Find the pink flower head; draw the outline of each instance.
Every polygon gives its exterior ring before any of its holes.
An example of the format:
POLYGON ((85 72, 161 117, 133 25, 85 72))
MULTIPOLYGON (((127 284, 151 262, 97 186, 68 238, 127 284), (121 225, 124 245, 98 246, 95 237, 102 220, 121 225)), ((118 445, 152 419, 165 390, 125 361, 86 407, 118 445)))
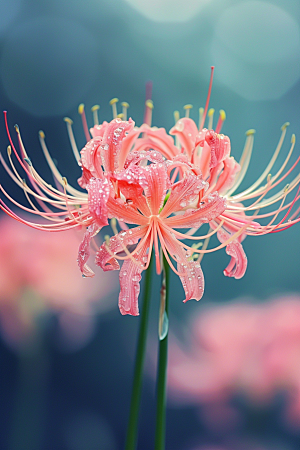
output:
POLYGON ((168 379, 171 397, 186 404, 225 404, 235 392, 244 392, 252 402, 264 404, 270 401, 279 390, 287 392, 286 418, 299 428, 300 417, 300 296, 285 296, 260 304, 247 303, 237 301, 208 308, 194 318, 189 348, 183 349, 173 336, 171 343, 168 379))
POLYGON ((86 281, 79 277, 76 262, 76 248, 80 239, 81 232, 72 230, 59 234, 47 234, 21 224, 2 215, 0 222, 0 319, 2 332, 10 343, 19 343, 24 339, 24 335, 29 334, 34 327, 35 319, 46 313, 52 312, 57 314, 60 320, 67 324, 67 318, 77 318, 77 328, 73 338, 77 339, 83 325, 87 325, 96 311, 103 311, 110 307, 107 300, 109 295, 115 291, 115 279, 114 274, 106 274, 92 280, 87 289, 86 281))
POLYGON ((137 128, 132 119, 127 120, 128 103, 123 103, 123 113, 117 116, 117 99, 111 100, 114 120, 98 124, 97 107, 93 107, 94 127, 88 130, 83 105, 79 107, 87 142, 79 154, 73 135, 71 119, 66 119, 72 149, 82 169, 82 175, 77 182, 84 191, 73 188, 60 174, 50 156, 45 143, 44 133, 40 131, 40 139, 43 150, 57 183, 56 189, 44 181, 36 171, 27 155, 17 127, 20 155, 15 148, 6 123, 10 144, 8 153, 12 171, 1 156, 1 162, 14 180, 24 191, 31 207, 21 206, 0 186, 2 192, 11 201, 24 210, 49 220, 48 224, 33 223, 20 218, 1 200, 0 208, 13 218, 36 228, 54 232, 82 227, 86 230, 79 248, 78 265, 83 275, 89 277, 95 275, 87 264, 90 254, 90 246, 94 236, 104 227, 110 224, 115 235, 107 238, 96 254, 96 262, 104 271, 120 269, 118 261, 123 261, 120 277, 121 290, 119 304, 122 314, 138 315, 138 298, 141 273, 148 267, 154 247, 157 273, 161 271, 160 252, 164 254, 172 269, 181 279, 185 293, 185 301, 192 298, 199 300, 203 294, 204 282, 200 264, 203 255, 224 247, 231 259, 224 272, 226 276, 241 278, 246 271, 247 261, 241 242, 248 235, 254 236, 277 232, 287 228, 299 221, 298 211, 290 213, 298 197, 299 188, 293 200, 286 201, 287 195, 299 185, 299 175, 285 188, 266 198, 268 194, 293 170, 299 160, 282 176, 294 147, 295 139, 293 134, 291 149, 281 169, 272 177, 268 175, 277 157, 286 132, 286 125, 283 126, 279 145, 266 169, 252 186, 239 194, 235 194, 247 171, 253 144, 253 130, 248 131, 244 152, 239 165, 230 154, 230 138, 220 133, 226 114, 221 111, 216 130, 212 130, 212 114, 208 112, 209 119, 208 128, 203 128, 206 117, 212 80, 211 76, 208 99, 198 127, 188 116, 177 120, 169 136, 163 128, 151 127, 153 102, 146 100, 145 124, 137 128), (29 179, 30 184, 25 184, 15 168, 11 154, 12 150, 29 179), (208 249, 209 239, 213 234, 217 235, 221 245, 208 249), (258 212, 280 201, 279 207, 273 211, 258 212), (195 234, 205 224, 209 224, 209 231, 201 235, 195 234), (191 246, 184 243, 186 239, 201 242, 191 246), (278 215, 283 212, 285 216, 275 223, 278 215))

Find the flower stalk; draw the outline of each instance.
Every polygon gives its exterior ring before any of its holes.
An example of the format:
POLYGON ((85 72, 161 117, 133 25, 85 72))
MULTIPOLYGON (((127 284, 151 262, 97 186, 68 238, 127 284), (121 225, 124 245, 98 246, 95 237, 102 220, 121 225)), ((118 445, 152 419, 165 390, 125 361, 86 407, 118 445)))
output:
POLYGON ((159 355, 158 360, 157 383, 157 395, 156 418, 155 449, 156 450, 165 450, 165 436, 166 414, 166 392, 167 370, 168 346, 168 307, 169 285, 169 265, 164 254, 163 261, 163 277, 161 291, 161 301, 159 327, 159 355))
POLYGON ((136 356, 132 391, 130 411, 129 418, 126 441, 125 450, 134 450, 136 449, 138 433, 138 419, 140 402, 142 383, 143 368, 144 364, 146 345, 149 310, 151 294, 151 275, 153 263, 153 257, 152 257, 148 268, 146 272, 144 290, 144 295, 141 316, 141 320, 138 339, 136 356))

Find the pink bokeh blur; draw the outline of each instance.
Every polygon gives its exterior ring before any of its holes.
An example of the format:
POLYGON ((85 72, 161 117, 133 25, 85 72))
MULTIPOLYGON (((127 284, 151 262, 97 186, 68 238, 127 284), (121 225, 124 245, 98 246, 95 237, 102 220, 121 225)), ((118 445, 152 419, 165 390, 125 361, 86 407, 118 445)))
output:
POLYGON ((171 341, 168 375, 169 394, 170 399, 181 404, 205 406, 204 414, 213 416, 212 421, 222 423, 238 420, 228 402, 237 393, 243 395, 251 405, 259 407, 269 405, 276 394, 284 392, 286 399, 285 421, 300 428, 300 297, 295 295, 279 298, 259 304, 251 302, 236 301, 225 305, 206 308, 193 320, 188 348, 184 347, 174 335, 171 341))
POLYGON ((7 217, 2 216, 0 222, 0 318, 2 337, 14 347, 34 333, 39 319, 47 314, 56 313, 65 334, 72 340, 84 340, 90 332, 93 325, 95 314, 111 308, 117 309, 117 290, 118 284, 117 273, 103 273, 99 268, 97 276, 92 279, 83 279, 76 262, 78 247, 83 232, 73 230, 60 233, 48 233, 27 227, 7 217))

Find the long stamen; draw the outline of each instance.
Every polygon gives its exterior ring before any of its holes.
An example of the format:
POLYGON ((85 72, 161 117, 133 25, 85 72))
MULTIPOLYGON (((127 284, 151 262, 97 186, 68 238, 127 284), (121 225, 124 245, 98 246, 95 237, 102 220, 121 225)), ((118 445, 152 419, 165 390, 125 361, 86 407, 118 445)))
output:
POLYGON ((201 119, 200 128, 199 126, 199 130, 200 132, 203 128, 207 112, 208 109, 211 92, 213 79, 214 66, 211 67, 211 72, 209 86, 208 93, 205 106, 204 113, 201 119))
POLYGON ((83 103, 79 105, 78 109, 78 113, 80 114, 82 122, 84 132, 86 139, 87 142, 89 142, 91 138, 88 127, 86 118, 84 105, 83 103))
POLYGON ((158 275, 161 273, 160 258, 159 250, 158 245, 158 241, 157 234, 159 226, 155 220, 153 220, 153 225, 154 245, 155 254, 156 266, 156 271, 158 275))
POLYGON ((129 107, 129 104, 127 102, 123 102, 121 103, 122 107, 123 120, 126 121, 127 121, 127 111, 129 107))
MULTIPOLYGON (((160 227, 158 227, 158 232, 162 249, 168 263, 171 268, 174 272, 176 274, 179 276, 184 276, 185 274, 186 273, 181 273, 176 270, 170 259, 168 255, 167 247, 165 241, 161 232, 160 227)), ((175 259, 174 256, 173 259, 175 259)))
MULTIPOLYGON (((63 186, 62 178, 63 178, 61 174, 58 170, 52 158, 51 157, 45 142, 45 135, 43 131, 40 131, 39 134, 40 143, 46 160, 53 174, 59 183, 63 186)), ((76 196, 80 196, 84 195, 83 193, 74 188, 68 184, 67 189, 68 192, 76 196)))
POLYGON ((199 109, 199 118, 198 129, 201 130, 201 125, 204 112, 204 109, 205 108, 201 107, 199 109))
POLYGON ((163 226, 165 228, 171 233, 175 233, 173 234, 181 239, 196 240, 202 240, 212 236, 214 234, 221 228, 224 223, 224 220, 221 220, 220 224, 211 232, 205 235, 199 236, 192 236, 181 233, 176 230, 175 230, 164 223, 163 226))
POLYGON ((100 108, 100 106, 98 105, 94 105, 91 109, 91 110, 93 114, 93 118, 94 126, 97 125, 99 125, 98 111, 100 108))
POLYGON ((220 110, 219 113, 219 117, 216 127, 215 131, 216 133, 220 133, 221 130, 224 122, 226 118, 226 114, 224 110, 220 110))
POLYGON ((208 125, 208 130, 212 130, 213 128, 213 119, 215 110, 214 108, 210 108, 207 115, 208 115, 208 120, 209 118, 208 125))
POLYGON ((190 111, 193 107, 193 105, 192 104, 188 104, 183 107, 183 108, 185 111, 185 117, 188 118, 190 117, 190 111))
POLYGON ((248 168, 250 162, 253 146, 255 130, 251 129, 246 132, 246 140, 243 152, 241 158, 239 162, 241 169, 232 188, 227 192, 226 196, 229 197, 238 188, 243 180, 248 168))
POLYGON ((144 123, 151 127, 152 121, 152 112, 154 107, 153 103, 151 99, 148 99, 147 101, 146 99, 145 106, 144 123))
POLYGON ((73 153, 77 162, 80 160, 80 154, 77 147, 73 132, 72 126, 73 122, 70 118, 66 117, 65 116, 64 120, 66 124, 67 128, 67 130, 71 146, 73 153))
POLYGON ((117 117, 117 102, 120 100, 117 98, 113 98, 109 103, 112 107, 113 120, 114 119, 118 118, 117 117))
POLYGON ((266 168, 261 175, 252 186, 251 186, 247 189, 241 193, 235 196, 235 199, 241 197, 250 193, 257 187, 258 187, 268 174, 272 168, 275 162, 282 147, 283 142, 285 137, 287 127, 289 124, 288 122, 283 125, 281 129, 282 131, 280 139, 273 155, 266 168))

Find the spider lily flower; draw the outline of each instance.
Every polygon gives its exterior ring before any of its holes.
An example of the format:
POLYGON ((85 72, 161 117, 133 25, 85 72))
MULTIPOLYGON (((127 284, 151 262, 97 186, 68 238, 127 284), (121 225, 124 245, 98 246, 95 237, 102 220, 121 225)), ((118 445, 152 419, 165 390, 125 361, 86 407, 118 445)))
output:
POLYGON ((268 197, 279 184, 288 176, 298 163, 300 158, 284 173, 294 148, 295 136, 291 138, 291 148, 282 166, 272 178, 269 173, 276 161, 286 133, 287 123, 282 128, 282 134, 274 154, 266 168, 256 182, 246 190, 235 194, 248 169, 253 145, 254 130, 248 130, 244 151, 238 164, 231 155, 230 138, 220 133, 226 115, 222 110, 216 128, 212 130, 213 110, 207 111, 212 80, 211 76, 209 93, 204 110, 200 109, 199 127, 189 116, 191 105, 185 107, 187 117, 181 118, 175 113, 176 123, 169 134, 162 128, 151 127, 153 102, 146 100, 145 124, 137 128, 132 119, 127 120, 127 103, 122 104, 123 112, 117 115, 117 99, 112 99, 113 121, 99 124, 97 112, 98 107, 93 107, 94 125, 89 131, 83 105, 79 107, 87 143, 79 153, 73 134, 71 119, 65 118, 73 152, 82 170, 78 183, 86 192, 73 188, 58 171, 46 147, 44 133, 40 131, 40 139, 43 151, 56 181, 56 187, 46 183, 34 168, 26 152, 18 128, 16 128, 20 152, 14 147, 5 116, 6 127, 9 139, 8 156, 11 169, 0 154, 1 162, 14 181, 24 190, 30 208, 21 205, 9 196, 4 187, 0 185, 1 191, 12 203, 26 211, 47 219, 51 223, 43 224, 28 221, 17 216, 1 198, 0 208, 17 220, 38 229, 55 232, 81 227, 86 230, 79 248, 78 264, 83 276, 89 277, 95 275, 87 264, 93 237, 111 220, 114 236, 102 245, 96 256, 97 264, 105 270, 119 269, 118 259, 123 261, 120 277, 121 291, 119 301, 122 314, 138 314, 138 297, 141 272, 148 267, 153 247, 155 255, 157 272, 161 270, 159 255, 161 249, 174 272, 180 276, 186 295, 185 301, 194 298, 198 301, 203 294, 204 283, 200 263, 204 254, 224 247, 231 259, 223 274, 240 279, 245 272, 248 263, 241 242, 248 235, 260 235, 281 231, 299 222, 298 211, 291 211, 298 199, 299 187, 292 200, 286 201, 287 197, 299 185, 300 175, 296 176, 289 185, 268 197), (12 159, 12 151, 30 181, 28 185, 18 172, 12 159), (221 244, 214 248, 208 248, 209 240, 215 233, 221 244), (210 224, 208 232, 199 236, 194 234, 206 223, 210 224), (184 243, 187 239, 200 242, 191 246, 184 243), (268 209, 277 202, 281 202, 273 212, 268 209), (202 128, 208 116, 208 128, 202 128), (262 208, 267 208, 266 213, 259 213, 262 208), (175 261, 177 268, 173 265, 171 258, 175 261), (179 229, 189 230, 182 233, 179 229), (117 223, 121 229, 118 233, 117 223))

